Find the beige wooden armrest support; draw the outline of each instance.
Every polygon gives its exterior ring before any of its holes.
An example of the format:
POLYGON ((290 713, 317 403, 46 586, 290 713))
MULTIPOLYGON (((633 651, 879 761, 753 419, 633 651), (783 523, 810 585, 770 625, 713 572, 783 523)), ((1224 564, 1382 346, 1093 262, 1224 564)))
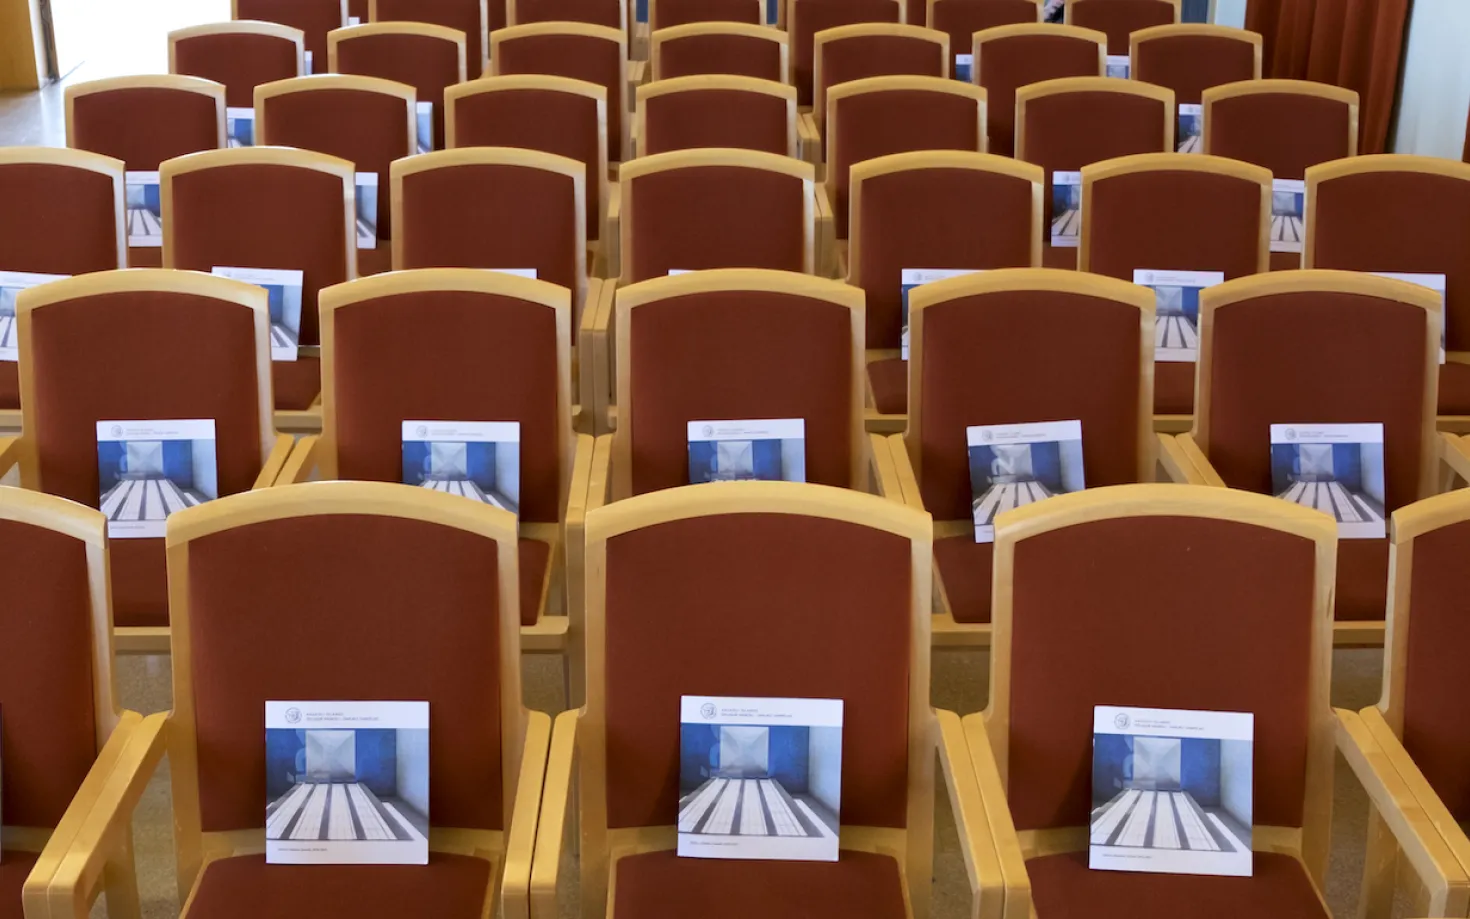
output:
POLYGON ((251 490, 256 490, 272 486, 277 484, 283 470, 293 452, 295 442, 292 436, 285 434, 277 434, 270 451, 251 490))
POLYGON ((1005 885, 981 794, 960 718, 956 713, 936 709, 936 745, 951 806, 955 816, 960 844, 972 896, 969 916, 973 919, 1000 919, 1005 905, 1005 885))
POLYGON ((18 436, 0 437, 0 477, 8 472, 19 462, 21 451, 21 442, 18 436))
POLYGON ((601 244, 607 278, 614 279, 621 277, 621 212, 622 204, 621 184, 615 174, 609 177, 607 212, 605 216, 606 238, 601 240, 601 244))
POLYGON ((815 275, 826 278, 837 278, 837 241, 835 235, 834 207, 825 183, 819 183, 815 185, 816 203, 816 225, 815 229, 816 259, 815 275))
POLYGON ((628 62, 629 86, 629 99, 635 98, 636 88, 647 83, 649 71, 647 60, 632 60, 628 62))
POLYGON ((604 280, 597 284, 598 298, 594 303, 589 287, 589 298, 584 307, 579 330, 578 346, 579 356, 579 386, 582 411, 592 419, 591 434, 603 434, 608 430, 608 408, 612 400, 613 377, 611 364, 613 343, 611 332, 616 281, 604 280))
MULTIPOLYGON (((876 434, 868 434, 872 466, 877 495, 899 503, 905 503, 905 497, 895 464, 895 458, 892 452, 895 448, 889 437, 876 434)), ((896 449, 903 449, 901 441, 896 449)))
POLYGON ((1158 462, 1168 476, 1169 481, 1176 484, 1205 484, 1204 477, 1190 457, 1179 443, 1177 436, 1166 434, 1157 434, 1158 446, 1158 462))
MULTIPOLYGON (((85 815, 52 877, 47 892, 50 916, 86 916, 89 912, 90 900, 111 861, 119 851, 126 851, 132 844, 132 814, 164 752, 167 713, 157 713, 133 722, 123 721, 104 747, 104 754, 117 743, 116 756, 94 796, 87 802, 85 815)), ((82 803, 80 793, 73 806, 82 803)))
MULTIPOLYGON (((1426 809, 1423 800, 1405 779, 1406 770, 1411 770, 1428 791, 1428 786, 1376 709, 1371 707, 1360 713, 1337 709, 1336 736, 1338 747, 1367 794, 1373 807, 1389 828, 1399 848, 1407 858, 1415 874, 1428 891, 1430 912, 1435 915, 1464 915, 1470 902, 1470 879, 1426 809), (1369 724, 1376 719, 1382 730, 1374 730, 1369 724)), ((1465 835, 1453 827, 1463 841, 1465 835)))
POLYGON ((997 859, 1004 888, 1005 916, 1023 919, 1031 915, 1031 891, 1022 848, 1010 814, 1004 788, 986 732, 983 715, 977 713, 964 718, 961 722, 972 768, 992 845, 997 859))
POLYGON ((1470 481, 1470 448, 1462 438, 1446 433, 1440 433, 1440 439, 1442 459, 1449 469, 1459 478, 1470 481))
POLYGON ((822 145, 820 132, 816 124, 814 115, 810 112, 798 114, 797 127, 800 154, 802 159, 815 167, 820 178, 822 163, 822 145))
POLYGON ((891 454, 897 481, 902 491, 903 500, 909 505, 923 510, 924 506, 921 493, 912 466, 903 433, 888 435, 891 454))
POLYGON ((316 451, 319 445, 321 435, 309 435, 299 440, 284 466, 278 479, 279 484, 294 484, 308 481, 316 466, 316 451))
POLYGON ((550 742, 551 718, 547 713, 532 710, 527 712, 527 722, 513 815, 506 841, 505 861, 501 889, 501 916, 505 919, 527 919, 530 914, 530 890, 535 844, 550 742))
MULTIPOLYGON (((1169 435, 1160 435, 1160 460, 1170 472, 1171 476, 1176 475, 1176 469, 1170 463, 1178 465, 1178 473, 1185 476, 1184 483, 1206 485, 1216 487, 1226 487, 1223 480, 1215 470, 1195 440, 1192 433, 1183 433, 1172 438, 1172 444, 1168 443, 1169 435), (1171 452, 1177 447, 1177 453, 1171 452)), ((1175 477, 1176 482, 1182 481, 1175 477)))
POLYGON ((530 880, 530 919, 557 919, 558 911, 556 896, 559 870, 571 806, 574 774, 576 730, 580 712, 575 710, 561 712, 556 718, 552 732, 530 880))

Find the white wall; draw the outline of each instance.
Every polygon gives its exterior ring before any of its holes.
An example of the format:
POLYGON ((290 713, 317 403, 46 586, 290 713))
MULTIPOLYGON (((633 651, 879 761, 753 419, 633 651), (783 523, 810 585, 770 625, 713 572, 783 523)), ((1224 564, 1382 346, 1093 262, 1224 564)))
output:
POLYGON ((1247 0, 1214 0, 1212 15, 1212 21, 1217 24, 1240 28, 1244 28, 1247 0))
POLYGON ((512 499, 519 505, 520 501, 520 443, 497 443, 495 453, 495 463, 496 485, 498 490, 512 499))
POLYGON ((1393 140, 1393 152, 1436 156, 1459 160, 1463 155, 1467 115, 1470 111, 1470 55, 1465 51, 1470 37, 1470 3, 1465 0, 1415 0, 1410 21, 1396 134, 1393 140))
POLYGON ((1222 805, 1235 819, 1248 828, 1252 823, 1252 787, 1253 743, 1241 740, 1221 740, 1221 793, 1222 805))
POLYGON ((835 814, 840 813, 841 751, 841 729, 832 727, 813 727, 809 729, 808 792, 835 814))
POLYGON ((398 796, 422 814, 429 815, 429 730, 399 730, 396 740, 396 760, 398 796))

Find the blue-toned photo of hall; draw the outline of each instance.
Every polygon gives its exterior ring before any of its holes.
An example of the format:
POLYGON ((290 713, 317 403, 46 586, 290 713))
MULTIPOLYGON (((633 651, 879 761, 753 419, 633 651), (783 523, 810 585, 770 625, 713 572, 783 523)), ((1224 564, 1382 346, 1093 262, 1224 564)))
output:
POLYGON ((266 808, 268 840, 331 841, 422 842, 429 830, 429 758, 427 730, 373 729, 267 729, 266 734, 266 808))
POLYGON ((716 725, 689 723, 681 724, 680 792, 678 832, 706 835, 830 838, 837 836, 841 773, 841 729, 836 727, 716 725))
POLYGON ((162 521, 171 513, 218 497, 215 450, 213 439, 194 440, 102 440, 98 444, 99 484, 99 508, 110 521, 162 521))
POLYGON ((519 494, 519 444, 515 442, 403 441, 403 483, 470 498, 513 512, 518 512, 519 494))
POLYGON ((1092 847, 1161 849, 1202 852, 1249 852, 1251 845, 1253 744, 1247 740, 1232 740, 1099 734, 1094 737, 1090 842, 1092 847))

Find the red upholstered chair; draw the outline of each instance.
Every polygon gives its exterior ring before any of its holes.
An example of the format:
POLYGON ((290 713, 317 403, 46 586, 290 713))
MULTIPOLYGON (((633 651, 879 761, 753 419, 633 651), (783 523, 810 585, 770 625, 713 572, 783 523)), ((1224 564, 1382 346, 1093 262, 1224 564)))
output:
MULTIPOLYGON (((162 752, 163 713, 144 719, 136 712, 120 710, 114 685, 105 524, 101 513, 55 497, 7 487, 0 489, 0 572, 8 597, 0 607, 0 704, 3 708, 6 756, 4 775, 4 851, 0 858, 0 913, 11 918, 49 916, 48 886, 71 852, 77 835, 111 775, 136 770, 140 760, 157 759, 162 752)), ((129 825, 124 824, 98 855, 86 904, 105 888, 108 916, 140 916, 129 825)))
MULTIPOLYGON (((1015 151, 1016 90, 1021 87, 1048 80, 1070 77, 1100 77, 1105 75, 1106 34, 1094 30, 1050 23, 992 27, 967 39, 965 49, 972 55, 971 80, 987 90, 988 151, 1009 157, 1015 151)), ((958 0, 963 3, 980 4, 981 0, 958 0)))
POLYGON ((1166 87, 1176 92, 1176 104, 1201 104, 1205 90, 1224 84, 1259 79, 1262 75, 1263 40, 1261 34, 1241 29, 1204 23, 1182 23, 1151 27, 1133 32, 1130 39, 1130 76, 1134 79, 1166 87))
POLYGON ((790 59, 791 75, 789 81, 797 87, 799 105, 806 106, 814 105, 815 37, 819 32, 841 26, 862 23, 905 23, 905 4, 899 0, 795 0, 783 0, 783 15, 792 46, 790 59))
POLYGON ((956 56, 970 54, 971 37, 977 32, 1008 25, 1041 23, 1044 9, 1043 0, 927 0, 926 23, 930 28, 942 31, 949 35, 951 51, 956 56))
MULTIPOLYGON (((762 0, 648 0, 648 28, 651 35, 662 29, 693 23, 718 22, 763 25, 762 0)), ((784 79, 784 73, 777 79, 784 79)))
POLYGON ((640 156, 686 149, 717 147, 755 150, 795 158, 799 155, 796 92, 789 84, 732 75, 701 75, 656 81, 640 87, 636 91, 635 142, 640 156))
MULTIPOLYGON (((127 267, 124 164, 120 160, 79 150, 38 147, 0 147, 0 197, 8 206, 0 210, 0 271, 68 276, 127 267)), ((0 361, 0 429, 18 432, 20 428, 19 374, 17 361, 0 361)))
POLYGON ((327 32, 348 25, 348 0, 232 0, 232 20, 247 20, 273 22, 300 30, 305 38, 304 50, 311 57, 302 72, 306 74, 327 72, 327 32))
MULTIPOLYGON (((1434 394, 1437 381, 1440 303, 1435 293, 1417 285, 1341 271, 1294 271, 1238 279, 1200 291, 1198 389, 1193 431, 1177 437, 1177 445, 1189 460, 1170 473, 1189 482, 1271 493, 1270 424, 1382 423, 1386 514, 1437 491, 1442 447, 1434 429, 1434 394)), ((1337 643, 1360 645, 1381 643, 1388 577, 1388 540, 1346 537, 1339 542, 1335 606, 1337 643)))
MULTIPOLYGON (((555 919, 557 871, 569 828, 579 833, 582 917, 644 917, 896 919, 929 915, 936 748, 941 756, 971 878, 993 859, 956 716, 930 708, 928 620, 931 525, 924 514, 869 495, 799 482, 732 482, 689 486, 622 502, 588 513, 588 705, 557 717, 537 843, 532 918, 555 919), (840 855, 836 862, 676 858, 680 745, 674 717, 687 693, 840 699, 844 702, 840 855)), ((1000 915, 995 891, 972 886, 974 915, 1000 915)))
POLYGON ((989 154, 953 151, 914 151, 869 159, 851 167, 849 241, 839 261, 839 275, 865 292, 867 311, 868 430, 890 434, 905 430, 908 397, 908 367, 899 355, 903 327, 901 274, 906 268, 985 269, 1040 267, 1045 222, 1042 197, 1044 175, 1040 167, 989 154))
POLYGON ((1463 915, 1470 896, 1470 843, 1461 827, 1467 807, 1466 762, 1466 709, 1462 689, 1467 636, 1462 599, 1466 585, 1465 555, 1470 524, 1470 492, 1463 489, 1404 506, 1392 514, 1390 567, 1394 589, 1389 598, 1381 701, 1358 712, 1339 710, 1339 745, 1372 802, 1367 857, 1360 902, 1364 916, 1387 915, 1392 908, 1402 868, 1433 862, 1447 877, 1429 885, 1429 899, 1421 911, 1435 915, 1463 915))
POLYGON ((490 47, 488 35, 506 25, 506 0, 369 0, 369 18, 363 22, 421 22, 446 27, 464 33, 466 38, 466 64, 469 79, 476 79, 488 72, 486 62, 486 49, 490 47))
POLYGON ((357 240, 364 239, 364 222, 375 221, 373 246, 358 246, 358 271, 364 275, 379 273, 391 268, 392 214, 382 203, 382 188, 392 162, 417 151, 416 93, 411 85, 371 77, 331 74, 281 81, 256 88, 256 137, 259 144, 294 147, 330 155, 353 163, 356 173, 374 176, 376 194, 370 200, 359 191, 357 206, 357 240))
MULTIPOLYGON (((201 419, 214 422, 215 492, 196 484, 207 499, 272 485, 290 451, 291 437, 275 433, 270 414, 268 295, 262 287, 191 272, 145 269, 97 273, 24 290, 16 301, 21 353, 22 434, 7 466, 19 465, 22 486, 97 508, 102 500, 97 442, 99 421, 201 419)), ((118 651, 169 652, 169 608, 162 538, 112 538, 109 551, 118 651)), ((137 519, 118 507, 111 520, 137 519)))
POLYGON ((915 25, 892 23, 858 23, 823 30, 815 35, 813 41, 813 118, 818 133, 824 131, 828 102, 828 91, 832 86, 869 77, 908 75, 949 78, 951 65, 949 36, 945 33, 915 25))
POLYGON ((1151 422, 1155 302, 1152 293, 1132 284, 1082 273, 1051 269, 1002 269, 927 284, 910 291, 910 400, 906 431, 889 439, 896 477, 882 484, 885 496, 899 495, 936 519, 934 641, 936 646, 985 645, 991 642, 992 544, 976 542, 966 427, 980 425, 1079 420, 1083 434, 1084 481, 1089 488, 1154 480, 1159 443, 1151 422), (1041 381, 1029 371, 1041 365, 1050 368, 1041 381), (1031 379, 1036 385, 1016 386, 1017 379, 1031 379))
POLYGON ((628 28, 628 0, 504 0, 507 6, 507 27, 539 22, 580 22, 617 29, 626 33, 628 28))
MULTIPOLYGON (((547 751, 549 716, 522 707, 517 639, 516 531, 514 514, 426 489, 374 482, 321 482, 238 496, 186 511, 169 524, 169 567, 178 608, 178 641, 173 653, 173 708, 167 727, 179 896, 190 919, 311 913, 369 916, 403 912, 446 919, 475 919, 488 914, 525 915, 535 818, 547 751), (267 794, 283 778, 268 771, 264 731, 267 700, 423 700, 429 704, 429 853, 427 865, 267 865, 264 850, 267 794), (306 574, 282 590, 281 553, 299 561, 306 574), (349 653, 323 654, 323 648, 351 649, 349 653)), ((95 810, 84 830, 104 831, 136 802, 148 778, 146 771, 130 783, 116 782, 118 798, 95 810)))
POLYGON ((327 36, 331 72, 381 78, 413 86, 418 107, 432 106, 430 124, 432 131, 425 134, 422 116, 418 120, 415 153, 445 148, 445 93, 448 88, 466 81, 465 34, 445 27, 413 22, 386 22, 366 24, 334 31, 327 36))
POLYGON ((1109 36, 1108 49, 1110 55, 1128 55, 1130 51, 1130 37, 1133 32, 1149 27, 1179 23, 1181 16, 1181 0, 1067 0, 1065 11, 1065 23, 1104 32, 1109 36))
POLYGON ((495 32, 490 39, 492 51, 491 75, 539 74, 582 80, 605 88, 607 103, 608 156, 611 161, 620 162, 631 157, 629 140, 627 39, 625 31, 582 23, 545 22, 515 26, 495 32))
MULTIPOLYGON (((1252 80, 1211 87, 1203 92, 1203 152, 1247 162, 1270 169, 1275 180, 1303 181, 1309 167, 1358 154, 1358 94, 1354 91, 1320 83, 1291 80, 1252 80)), ((1282 216, 1280 224, 1273 218, 1272 271, 1301 267, 1304 221, 1282 216)))
POLYGON ((1446 427, 1461 433, 1470 429, 1470 323, 1470 263, 1464 256, 1470 249, 1470 165, 1440 158, 1373 154, 1313 166, 1306 172, 1306 234, 1303 255, 1304 267, 1378 272, 1441 273, 1447 276, 1444 319, 1448 359, 1441 372, 1437 411, 1446 427))
MULTIPOLYGON (((1132 282, 1136 270, 1223 272, 1226 281, 1269 271, 1272 177, 1264 168, 1220 157, 1171 153, 1134 155, 1087 165, 1082 168, 1082 222, 1078 269, 1132 282)), ((1188 429, 1195 402, 1195 363, 1163 360, 1155 366, 1155 410, 1161 430, 1177 433, 1188 429)))
POLYGON ((1219 919, 1246 915, 1328 919, 1323 894, 1329 849, 1334 759, 1330 680, 1334 527, 1326 515, 1284 502, 1236 491, 1163 485, 1125 485, 1060 495, 999 516, 996 526, 994 636, 988 709, 962 720, 1001 869, 1007 914, 1053 919, 1085 915, 1219 919), (1255 850, 1250 878, 1088 869, 1088 839, 1094 789, 1092 718, 1097 704, 1249 713, 1254 715, 1252 835, 1255 850))
POLYGON ((169 33, 169 72, 207 79, 225 85, 226 108, 253 110, 255 87, 264 83, 305 75, 304 52, 305 39, 302 30, 274 22, 254 21, 231 21, 182 28, 169 33))
MULTIPOLYGON (((69 85, 65 89, 67 146, 123 160, 127 172, 156 173, 163 161, 181 155, 225 147, 225 88, 220 84, 194 77, 170 75, 146 75, 113 78, 69 85)), ((161 266, 162 214, 143 199, 128 207, 127 221, 129 238, 153 243, 130 247, 128 255, 131 267, 157 267, 161 266)))
POLYGON ((785 32, 768 26, 721 22, 700 22, 662 28, 651 34, 650 49, 650 72, 652 81, 703 74, 724 73, 778 81, 790 82, 789 39, 785 32))
MULTIPOLYGON (((1043 166, 1046 171, 1045 201, 1053 201, 1053 175, 1059 171, 1077 172, 1090 163, 1132 154, 1167 152, 1174 150, 1175 108, 1172 91, 1145 83, 1102 77, 1053 79, 1021 87, 1016 91, 1015 158, 1043 166)), ((1077 263, 1077 248, 1052 246, 1049 238, 1043 252, 1046 267, 1073 268, 1077 263)))
POLYGON ((166 267, 210 273, 217 266, 303 271, 301 353, 297 361, 276 361, 271 363, 277 427, 291 431, 320 430, 320 363, 313 346, 318 345, 317 290, 356 277, 355 216, 352 163, 306 150, 244 147, 192 155, 166 162, 160 167, 165 218, 164 263, 166 267))

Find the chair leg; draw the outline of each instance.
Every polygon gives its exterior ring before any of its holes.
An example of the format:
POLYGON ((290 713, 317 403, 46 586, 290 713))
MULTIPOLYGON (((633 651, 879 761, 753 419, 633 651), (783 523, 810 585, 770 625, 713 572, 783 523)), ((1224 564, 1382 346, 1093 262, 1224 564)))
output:
POLYGON ((1398 848, 1391 831, 1376 809, 1370 805, 1363 883, 1358 910, 1358 919, 1388 919, 1393 907, 1397 873, 1398 848))
POLYGON ((114 854, 105 865, 103 876, 108 919, 141 919, 141 908, 133 843, 131 821, 124 824, 121 832, 122 838, 115 847, 114 854))

